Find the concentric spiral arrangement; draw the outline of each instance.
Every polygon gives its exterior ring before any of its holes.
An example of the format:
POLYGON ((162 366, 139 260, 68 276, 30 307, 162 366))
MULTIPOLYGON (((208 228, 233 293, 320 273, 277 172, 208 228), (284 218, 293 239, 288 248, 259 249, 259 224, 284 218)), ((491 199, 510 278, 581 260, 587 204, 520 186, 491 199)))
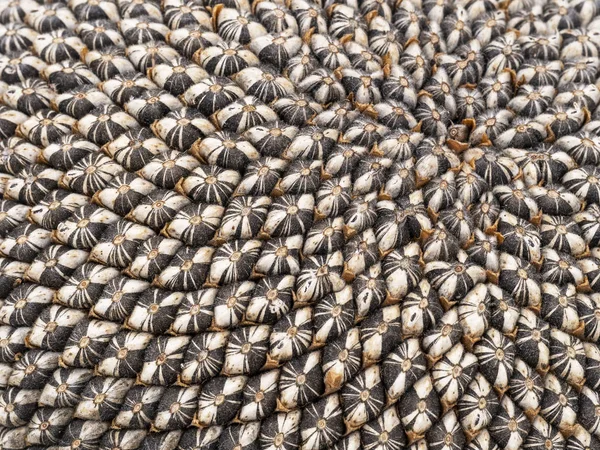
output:
POLYGON ((0 355, 0 445, 1 449, 106 450, 600 450, 600 2, 596 0, 254 0, 73 0, 44 3, 31 0, 1 0, 0 5, 0 355))

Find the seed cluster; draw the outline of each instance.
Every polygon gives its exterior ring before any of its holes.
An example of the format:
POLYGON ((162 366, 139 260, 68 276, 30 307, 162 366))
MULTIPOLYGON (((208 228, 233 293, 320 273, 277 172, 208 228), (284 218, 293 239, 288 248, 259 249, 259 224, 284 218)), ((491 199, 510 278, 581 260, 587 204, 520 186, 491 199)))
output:
POLYGON ((32 0, 0 0, 0 449, 165 450, 600 450, 600 16, 599 0, 71 0, 45 3, 32 0))

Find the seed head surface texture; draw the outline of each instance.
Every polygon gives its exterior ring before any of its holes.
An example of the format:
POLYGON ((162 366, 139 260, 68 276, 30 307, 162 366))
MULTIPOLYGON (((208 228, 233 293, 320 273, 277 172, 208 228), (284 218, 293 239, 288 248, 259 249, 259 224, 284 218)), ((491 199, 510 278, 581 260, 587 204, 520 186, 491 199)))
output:
POLYGON ((600 450, 600 0, 0 0, 0 450, 600 450))

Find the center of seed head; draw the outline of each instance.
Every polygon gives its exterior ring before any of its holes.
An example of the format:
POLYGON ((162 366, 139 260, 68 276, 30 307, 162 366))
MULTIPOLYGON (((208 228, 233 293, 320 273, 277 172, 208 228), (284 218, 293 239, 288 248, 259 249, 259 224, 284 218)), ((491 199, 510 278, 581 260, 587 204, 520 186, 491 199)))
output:
POLYGON ((505 355, 504 349, 498 348, 495 353, 496 358, 501 361, 504 359, 505 355))
POLYGON ((79 342, 79 346, 80 348, 84 348, 88 347, 91 341, 89 337, 87 336, 85 336, 81 338, 79 342))
POLYGON ((349 355, 349 351, 347 349, 343 349, 338 355, 338 357, 339 361, 344 362, 348 359, 349 355))
POLYGON ((331 312, 331 316, 335 318, 339 317, 342 311, 342 307, 340 305, 336 305, 332 310, 331 312))
POLYGON ((276 447, 281 447, 284 442, 285 438, 285 436, 284 434, 280 432, 281 433, 277 433, 274 440, 274 443, 276 447))
POLYGON ((581 145, 582 145, 585 147, 594 147, 594 143, 591 139, 587 138, 583 138, 581 141, 581 145))
POLYGON ((454 366, 452 370, 452 374, 453 378, 457 378, 461 376, 463 371, 463 368, 459 365, 458 364, 454 366))
POLYGON ((23 309, 27 304, 27 300, 25 299, 19 299, 15 304, 14 306, 16 310, 23 309))
POLYGON ((376 329, 379 334, 381 335, 387 332, 389 327, 388 323, 386 322, 381 322, 377 327, 376 329))
POLYGON ((113 303, 117 303, 120 302, 123 296, 123 292, 121 291, 117 291, 112 295, 111 300, 113 303))
POLYGON ((275 254, 278 257, 287 257, 289 253, 287 246, 282 246, 276 249, 275 254))
POLYGON ((278 297, 278 290, 275 288, 271 289, 269 289, 266 294, 266 296, 267 300, 272 301, 270 302, 275 301, 278 297))
POLYGON ((329 266, 325 264, 318 269, 316 275, 319 277, 326 276, 329 272, 329 266))
POLYGON ((252 348, 252 344, 247 342, 243 344, 241 348, 241 352, 242 354, 246 354, 250 352, 252 348))
POLYGON ((528 390, 533 390, 535 386, 534 382, 533 381, 530 377, 527 377, 525 381, 525 385, 528 390))
POLYGON ((360 398, 362 402, 366 402, 369 399, 370 395, 370 391, 365 389, 360 394, 360 398))
POLYGON ((257 403, 260 403, 265 397, 264 392, 261 390, 257 391, 254 397, 254 401, 257 403))
POLYGON ((206 360, 207 359, 209 355, 209 351, 206 349, 202 349, 198 354, 196 358, 196 359, 198 362, 202 362, 206 360))
POLYGON ((206 177, 204 181, 206 182, 204 183, 211 185, 216 183, 217 182, 217 178, 214 176, 210 175, 206 177))
POLYGON ((520 278, 524 279, 528 279, 528 274, 526 270, 521 268, 517 270, 517 274, 520 278))
POLYGON ((558 301, 561 306, 563 307, 567 307, 568 305, 568 300, 566 296, 562 295, 558 297, 558 301))
POLYGON ((132 409, 132 410, 134 413, 138 413, 142 410, 143 406, 143 403, 139 402, 135 403, 132 409))
POLYGON ((50 268, 54 267, 58 264, 58 260, 54 258, 51 258, 53 259, 49 259, 45 264, 45 267, 50 268))

